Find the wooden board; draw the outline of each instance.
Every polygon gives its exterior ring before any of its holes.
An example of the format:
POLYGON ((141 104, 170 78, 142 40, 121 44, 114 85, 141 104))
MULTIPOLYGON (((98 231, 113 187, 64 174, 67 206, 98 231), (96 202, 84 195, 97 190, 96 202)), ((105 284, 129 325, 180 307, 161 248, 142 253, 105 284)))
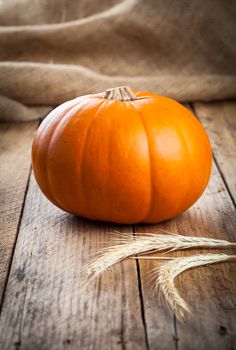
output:
MULTIPOLYGON (((60 349, 146 349, 153 350, 176 349, 180 350, 195 349, 234 349, 236 342, 236 264, 225 263, 187 271, 177 279, 176 284, 181 294, 191 306, 195 317, 183 323, 176 321, 174 317, 152 292, 150 277, 150 272, 157 262, 151 261, 133 261, 129 260, 117 265, 97 280, 92 282, 87 286, 80 286, 82 266, 91 259, 92 253, 100 249, 113 239, 110 233, 114 231, 125 232, 156 232, 161 228, 173 232, 195 236, 200 235, 236 241, 236 229, 234 198, 234 181, 235 161, 232 156, 228 157, 234 138, 235 122, 232 116, 236 113, 236 103, 198 104, 194 106, 200 119, 209 132, 216 159, 210 184, 202 197, 189 211, 175 219, 158 225, 136 225, 135 227, 91 222, 64 213, 50 204, 39 191, 32 174, 19 228, 19 232, 3 302, 0 324, 0 349, 60 349), (214 131, 214 120, 208 126, 209 116, 219 116, 222 133, 214 131), (221 116, 224 111, 227 124, 221 116), (219 137, 222 146, 218 151, 219 137)), ((178 256, 187 255, 205 251, 196 250, 174 253, 178 256)))
POLYGON ((23 349, 64 349, 65 346, 71 349, 145 349, 145 335, 141 311, 136 266, 136 262, 129 260, 116 266, 99 279, 82 288, 79 284, 80 278, 81 266, 91 258, 91 254, 103 247, 111 238, 108 232, 116 230, 131 231, 129 227, 95 223, 74 217, 57 209, 44 198, 37 186, 32 175, 21 224, 15 253, 5 296, 0 324, 1 333, 0 338, 0 349, 14 349, 14 345, 21 345, 23 349))
POLYGON ((0 259, 1 263, 0 268, 0 305, 5 285, 10 264, 13 250, 16 239, 18 226, 24 201, 25 192, 27 187, 28 179, 30 168, 30 152, 32 137, 38 123, 35 122, 30 123, 0 123, 0 164, 1 168, 0 183, 0 259))

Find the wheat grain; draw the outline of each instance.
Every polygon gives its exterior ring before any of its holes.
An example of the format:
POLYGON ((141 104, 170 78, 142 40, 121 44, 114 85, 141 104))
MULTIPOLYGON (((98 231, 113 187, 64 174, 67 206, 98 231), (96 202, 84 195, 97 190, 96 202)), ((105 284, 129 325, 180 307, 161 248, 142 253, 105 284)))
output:
MULTIPOLYGON (((186 315, 191 313, 190 309, 188 305, 185 301, 180 295, 174 284, 174 281, 176 277, 186 270, 201 266, 208 265, 225 261, 236 261, 236 255, 216 254, 201 254, 185 257, 174 258, 173 260, 167 262, 156 268, 152 271, 154 276, 158 276, 155 279, 155 283, 154 287, 162 298, 165 303, 169 308, 175 315, 179 320, 183 319, 186 315)), ((156 257, 150 257, 154 259, 156 257)))
POLYGON ((96 277, 113 265, 132 255, 141 254, 148 252, 171 251, 190 248, 218 248, 235 247, 236 243, 232 243, 225 240, 212 239, 208 238, 184 236, 175 234, 161 234, 144 233, 133 236, 129 234, 121 234, 119 238, 115 240, 116 244, 109 246, 101 251, 96 258, 83 268, 81 282, 85 284, 89 280, 96 277))

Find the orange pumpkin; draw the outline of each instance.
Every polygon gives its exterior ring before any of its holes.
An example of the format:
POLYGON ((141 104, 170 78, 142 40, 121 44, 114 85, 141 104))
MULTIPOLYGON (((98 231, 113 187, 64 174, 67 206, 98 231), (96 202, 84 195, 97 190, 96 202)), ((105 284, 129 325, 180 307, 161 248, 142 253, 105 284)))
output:
POLYGON ((48 199, 61 209, 74 214, 95 220, 102 220, 120 223, 156 223, 173 217, 185 211, 200 197, 208 182, 211 170, 212 158, 211 148, 208 137, 202 126, 190 111, 172 99, 147 92, 132 92, 127 86, 108 90, 104 93, 86 95, 65 103, 51 112, 42 123, 36 133, 32 148, 32 161, 35 177, 41 189, 48 199))

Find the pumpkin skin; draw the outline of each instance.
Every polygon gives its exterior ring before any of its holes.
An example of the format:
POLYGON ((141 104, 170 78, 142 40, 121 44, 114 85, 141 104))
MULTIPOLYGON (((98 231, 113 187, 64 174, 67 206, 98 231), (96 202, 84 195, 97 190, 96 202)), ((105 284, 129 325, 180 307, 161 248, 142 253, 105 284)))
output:
POLYGON ((135 99, 124 100, 104 98, 104 93, 83 96, 63 104, 51 112, 42 122, 35 135, 32 147, 32 165, 36 180, 42 191, 49 200, 64 211, 94 220, 100 220, 128 224, 143 222, 148 223, 155 223, 172 218, 183 212, 193 205, 203 192, 209 180, 212 162, 212 155, 210 143, 207 134, 199 122, 187 108, 169 98, 146 92, 135 92, 135 99))

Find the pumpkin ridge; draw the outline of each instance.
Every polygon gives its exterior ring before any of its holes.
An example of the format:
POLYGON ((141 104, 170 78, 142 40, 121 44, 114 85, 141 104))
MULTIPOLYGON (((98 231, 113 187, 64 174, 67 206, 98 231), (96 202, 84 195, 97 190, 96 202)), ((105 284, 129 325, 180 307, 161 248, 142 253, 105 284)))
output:
MULTIPOLYGON (((55 196, 55 195, 52 190, 51 187, 49 179, 48 168, 49 170, 48 163, 48 156, 51 142, 54 134, 57 128, 67 113, 71 111, 75 106, 73 104, 72 106, 68 106, 68 108, 68 109, 63 111, 61 116, 60 116, 59 120, 56 120, 54 128, 51 134, 51 137, 47 146, 47 151, 45 157, 46 161, 44 162, 46 163, 45 170, 46 175, 45 177, 50 196, 54 202, 55 202, 58 207, 66 211, 65 207, 62 205, 61 204, 55 196)), ((67 107, 66 103, 70 102, 72 101, 67 101, 69 102, 65 103, 66 106, 64 107, 67 107)), ((40 138, 40 135, 39 136, 40 138)))
MULTIPOLYGON (((185 137, 181 129, 178 124, 179 123, 174 123, 175 126, 178 131, 178 135, 181 136, 182 141, 184 145, 185 150, 188 160, 188 164, 191 165, 191 170, 192 168, 192 161, 190 155, 189 147, 185 137)), ((185 199, 188 199, 190 190, 192 186, 192 182, 190 181, 188 181, 188 189, 185 194, 185 199)), ((177 208, 176 211, 177 214, 179 212, 179 208, 177 208)), ((187 173, 189 177, 190 172, 187 172, 187 173)), ((177 215, 176 213, 175 215, 177 215)), ((192 171, 191 172, 192 174, 192 171)))
POLYGON ((153 198, 153 183, 152 176, 153 170, 152 172, 151 150, 150 143, 148 135, 148 133, 146 125, 144 121, 143 115, 140 109, 135 106, 132 102, 133 101, 129 101, 131 106, 134 108, 137 113, 138 114, 143 126, 144 131, 147 141, 148 148, 149 162, 149 169, 150 187, 150 194, 149 205, 148 210, 147 210, 143 219, 139 220, 141 222, 145 222, 147 218, 150 214, 152 208, 153 198))
MULTIPOLYGON (((84 167, 83 165, 85 160, 86 154, 85 150, 86 146, 89 136, 90 130, 91 132, 93 122, 95 118, 97 118, 102 109, 108 104, 109 100, 102 100, 99 104, 98 108, 95 114, 93 115, 92 116, 89 124, 87 128, 86 133, 84 140, 83 146, 83 150, 82 154, 83 154, 80 164, 81 181, 83 185, 82 188, 85 189, 84 182, 85 175, 84 174, 84 167)), ((87 201, 84 202, 87 209, 88 214, 89 213, 91 212, 89 202, 88 204, 89 200, 88 198, 87 201)), ((97 218, 92 215, 89 214, 87 217, 94 220, 97 220, 97 218)))
POLYGON ((48 185, 49 190, 50 188, 50 193, 52 196, 53 200, 59 204, 58 206, 64 210, 68 212, 68 211, 65 207, 61 205, 61 201, 56 197, 52 190, 51 181, 49 176, 49 172, 50 166, 48 159, 48 156, 52 142, 52 141, 54 138, 54 136, 58 129, 65 120, 66 116, 68 119, 74 117, 74 111, 79 110, 77 109, 81 108, 81 103, 80 105, 76 104, 76 105, 71 106, 62 116, 58 122, 56 124, 51 136, 50 140, 48 144, 47 150, 46 161, 46 177, 48 185))
MULTIPOLYGON (((184 145, 189 162, 188 164, 190 165, 191 163, 191 168, 193 168, 192 165, 192 158, 190 157, 190 153, 188 145, 188 142, 187 142, 185 137, 178 123, 175 122, 174 124, 176 128, 178 131, 178 135, 180 135, 184 145)), ((187 108, 186 107, 187 111, 191 114, 191 121, 194 121, 196 125, 197 124, 201 125, 200 121, 196 118, 192 112, 192 111, 187 108)), ((191 190, 192 185, 192 181, 188 181, 189 185, 188 187, 188 191, 186 191, 185 198, 185 199, 188 198, 189 193, 191 190)), ((179 215, 179 210, 180 209, 176 210, 176 214, 174 214, 175 216, 179 215)), ((170 111, 170 113, 172 112, 168 105, 167 104, 166 109, 170 111)), ((204 187, 201 194, 204 192, 205 188, 204 187)), ((188 206, 185 210, 186 210, 190 207, 188 206)), ((164 97, 168 99, 170 98, 166 97, 164 97)), ((185 107, 181 105, 179 105, 182 107, 185 107)), ((176 102, 175 100, 172 101, 176 102)), ((191 173, 193 173, 192 170, 191 173)), ((197 199, 198 200, 199 196, 197 199)), ((195 201, 194 204, 196 201, 195 199, 195 201)), ((189 175, 189 172, 188 173, 189 175)), ((191 205, 192 207, 192 204, 191 205)))
MULTIPOLYGON (((109 133, 108 152, 108 163, 110 166, 111 162, 111 158, 112 152, 111 153, 112 148, 111 146, 113 137, 113 133, 111 132, 109 133)), ((111 167, 109 166, 109 170, 107 178, 107 184, 108 184, 107 188, 110 188, 110 181, 114 181, 113 180, 111 173, 111 167)), ((107 217, 110 217, 109 213, 111 212, 109 203, 109 199, 106 204, 106 211, 107 217)), ((113 130, 114 118, 111 122, 111 130, 113 130)), ((110 102, 112 102, 112 104, 113 104, 120 100, 111 100, 110 98, 110 102)), ((127 101, 123 101, 123 102, 120 107, 120 108, 124 108, 124 102, 128 102, 127 101)))

